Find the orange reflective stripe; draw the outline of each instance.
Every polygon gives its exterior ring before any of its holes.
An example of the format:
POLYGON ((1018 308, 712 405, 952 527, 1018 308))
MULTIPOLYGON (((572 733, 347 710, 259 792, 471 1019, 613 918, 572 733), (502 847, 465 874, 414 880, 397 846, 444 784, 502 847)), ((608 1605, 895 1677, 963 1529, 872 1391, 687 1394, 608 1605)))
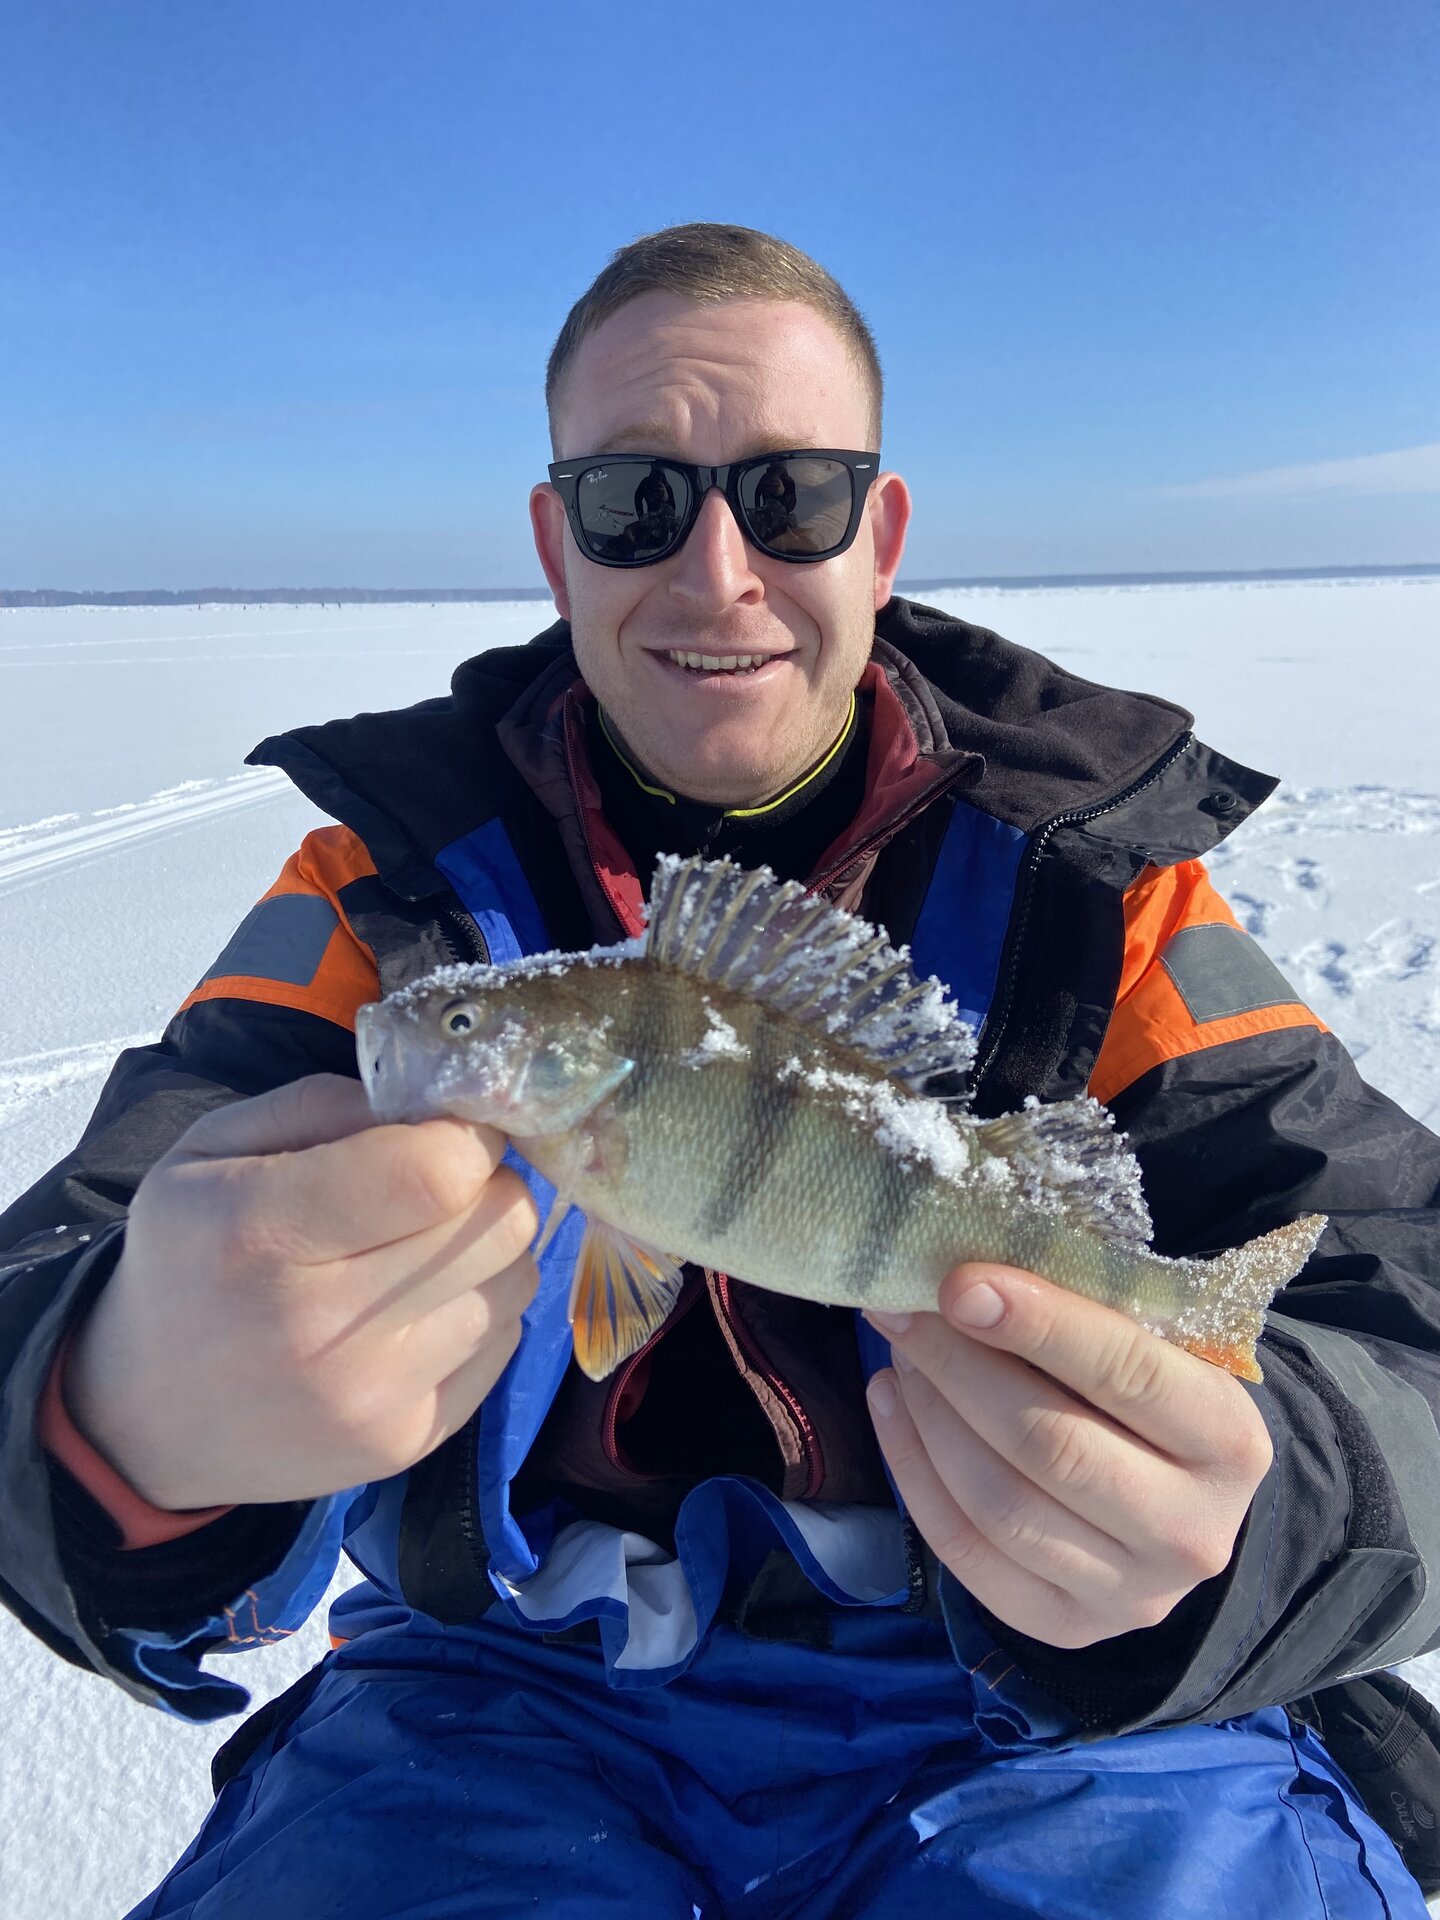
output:
MULTIPOLYGON (((262 925, 265 904, 294 896, 327 902, 335 917, 327 938, 325 913, 320 909, 313 965, 305 959, 299 979, 244 972, 211 972, 185 999, 181 1011, 210 999, 235 998, 312 1013, 352 1030, 359 1007, 379 997, 379 979, 373 956, 351 931, 338 897, 342 889, 354 880, 372 875, 377 871, 362 841, 350 829, 336 825, 309 834, 249 918, 262 925)), ((254 964, 255 943, 245 952, 254 964)), ((317 925, 312 919, 310 931, 314 938, 317 925)))
POLYGON ((1160 958, 1174 935, 1185 927, 1222 926, 1244 931, 1198 860, 1166 868, 1148 867, 1125 896, 1125 949, 1116 1007, 1089 1083, 1089 1092, 1106 1103, 1156 1065, 1264 1032, 1303 1026, 1325 1031, 1324 1023, 1298 999, 1198 1021, 1160 958))

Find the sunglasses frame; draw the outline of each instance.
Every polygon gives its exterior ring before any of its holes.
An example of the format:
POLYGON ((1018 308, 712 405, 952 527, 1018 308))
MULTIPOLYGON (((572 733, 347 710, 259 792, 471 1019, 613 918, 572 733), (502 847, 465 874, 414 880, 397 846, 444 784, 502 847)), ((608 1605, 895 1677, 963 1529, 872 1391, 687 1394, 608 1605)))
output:
POLYGON ((750 544, 769 558, 791 563, 817 564, 839 556, 849 548, 856 537, 870 487, 880 470, 880 452, 825 448, 805 448, 763 453, 721 465, 694 464, 666 455, 639 452, 601 453, 553 463, 547 469, 550 482, 560 496, 576 543, 583 556, 595 564, 624 569, 656 565, 676 553, 691 533, 709 490, 719 488, 724 494, 739 527, 750 544), (825 458, 844 465, 851 475, 852 499, 850 517, 841 540, 819 554, 776 551, 760 542, 751 530, 740 500, 740 480, 746 472, 774 461, 800 458, 825 458), (593 551, 580 519, 578 492, 582 474, 603 462, 658 465, 682 474, 690 490, 690 503, 673 539, 663 550, 642 559, 602 557, 593 551))

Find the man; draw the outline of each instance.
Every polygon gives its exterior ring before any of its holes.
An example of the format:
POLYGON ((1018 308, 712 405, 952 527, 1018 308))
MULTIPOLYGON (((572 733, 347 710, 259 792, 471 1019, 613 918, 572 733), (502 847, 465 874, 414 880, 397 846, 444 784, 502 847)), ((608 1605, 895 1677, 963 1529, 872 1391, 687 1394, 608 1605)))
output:
POLYGON ((1440 1144, 1372 1091, 1211 892, 1198 860, 1272 785, 1199 746, 1169 704, 1089 685, 982 631, 892 597, 910 509, 904 481, 879 469, 881 379, 869 331, 835 281, 792 247, 743 229, 694 225, 623 248, 569 317, 550 362, 555 464, 531 501, 537 549, 563 619, 534 643, 462 666, 448 700, 286 735, 261 747, 340 823, 310 837, 155 1046, 123 1057, 78 1150, 10 1214, 3 1580, 15 1611, 61 1653, 190 1718, 233 1713, 244 1697, 200 1661, 290 1632, 323 1592, 342 1540, 366 1577, 333 1610, 334 1653, 218 1756, 216 1807, 190 1851, 136 1914, 900 1915, 923 1897, 972 1916, 1421 1915, 1420 1892, 1316 1737, 1277 1705, 1440 1637, 1440 1590, 1427 1587, 1440 1404, 1434 1223, 1440 1144), (573 1368, 564 1310, 576 1233, 527 1253, 549 1191, 492 1132, 444 1121, 376 1128, 353 1077, 356 1008, 438 963, 592 945, 636 930, 653 855, 698 850, 774 867, 907 939, 982 1030, 972 1097, 984 1113, 1093 1090, 1131 1134, 1164 1252, 1213 1251, 1312 1208, 1332 1226, 1262 1341, 1265 1386, 1254 1389, 1095 1305, 1012 1269, 958 1268, 931 1313, 868 1323, 693 1269, 666 1329, 601 1386, 573 1368))

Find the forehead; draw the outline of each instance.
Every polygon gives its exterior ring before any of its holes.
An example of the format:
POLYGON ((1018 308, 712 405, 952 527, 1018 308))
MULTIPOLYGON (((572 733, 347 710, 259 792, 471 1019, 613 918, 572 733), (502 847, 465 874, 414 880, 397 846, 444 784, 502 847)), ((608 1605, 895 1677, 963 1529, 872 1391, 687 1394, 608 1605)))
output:
POLYGON ((870 432, 870 398, 864 377, 843 337, 825 317, 800 303, 741 299, 704 304, 666 293, 648 293, 628 303, 582 340, 561 387, 556 406, 555 433, 560 458, 587 452, 638 450, 669 453, 715 464, 768 448, 818 446, 864 448, 870 432))

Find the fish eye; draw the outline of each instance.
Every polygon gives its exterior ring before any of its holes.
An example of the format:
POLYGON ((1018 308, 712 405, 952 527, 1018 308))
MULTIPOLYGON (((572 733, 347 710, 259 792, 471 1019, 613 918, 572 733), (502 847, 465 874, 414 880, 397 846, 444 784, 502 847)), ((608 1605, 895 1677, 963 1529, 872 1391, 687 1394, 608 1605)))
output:
POLYGON ((473 1031, 480 1023, 480 1010, 474 1003, 464 1000, 456 1000, 446 1005, 440 1015, 440 1026, 445 1033, 457 1037, 473 1031))

